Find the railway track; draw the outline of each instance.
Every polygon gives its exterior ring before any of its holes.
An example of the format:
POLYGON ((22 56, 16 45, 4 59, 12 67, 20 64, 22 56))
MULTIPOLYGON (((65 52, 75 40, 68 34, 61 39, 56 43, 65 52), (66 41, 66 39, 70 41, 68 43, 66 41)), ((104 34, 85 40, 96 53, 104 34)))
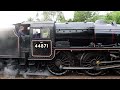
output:
POLYGON ((70 73, 69 75, 63 76, 42 76, 32 75, 25 77, 22 76, 22 75, 14 77, 15 76, 12 76, 0 75, 0 79, 120 79, 120 75, 117 74, 113 72, 108 72, 107 74, 99 76, 88 76, 82 73, 79 74, 75 73, 70 73))
POLYGON ((91 76, 58 76, 60 77, 56 76, 46 76, 48 77, 44 76, 36 76, 38 77, 34 76, 30 76, 29 78, 18 77, 14 78, 9 78, 11 77, 8 78, 0 76, 0 79, 120 79, 120 76, 93 76, 95 77, 91 76))

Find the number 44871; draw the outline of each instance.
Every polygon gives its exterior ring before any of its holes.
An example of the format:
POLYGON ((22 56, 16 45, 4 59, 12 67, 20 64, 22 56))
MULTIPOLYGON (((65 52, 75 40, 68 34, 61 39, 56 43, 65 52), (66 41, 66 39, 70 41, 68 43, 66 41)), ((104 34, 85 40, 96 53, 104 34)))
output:
POLYGON ((49 45, 47 44, 35 44, 35 48, 48 48, 49 45))

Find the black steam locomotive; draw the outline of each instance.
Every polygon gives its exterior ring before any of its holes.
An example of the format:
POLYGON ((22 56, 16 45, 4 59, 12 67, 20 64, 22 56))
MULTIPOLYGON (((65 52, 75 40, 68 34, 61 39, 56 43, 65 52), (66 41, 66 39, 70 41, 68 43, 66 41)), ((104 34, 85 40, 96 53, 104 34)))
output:
POLYGON ((10 69, 20 74, 21 72, 25 73, 27 72, 35 74, 37 72, 41 73, 40 72, 44 70, 47 70, 54 75, 63 75, 67 73, 68 71, 75 70, 79 71, 81 70, 88 75, 101 75, 101 74, 106 72, 106 70, 111 69, 115 70, 119 75, 120 73, 120 25, 119 25, 115 23, 108 24, 101 20, 97 20, 94 24, 94 22, 69 22, 65 23, 47 22, 26 22, 14 24, 12 27, 1 28, 0 31, 0 70, 10 69))

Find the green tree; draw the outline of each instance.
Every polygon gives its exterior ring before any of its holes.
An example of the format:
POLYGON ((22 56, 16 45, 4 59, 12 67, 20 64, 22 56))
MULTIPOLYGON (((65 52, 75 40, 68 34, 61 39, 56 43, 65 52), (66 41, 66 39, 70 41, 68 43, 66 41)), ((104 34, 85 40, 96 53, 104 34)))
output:
POLYGON ((65 22, 66 21, 63 13, 61 12, 63 11, 56 11, 57 16, 56 19, 57 22, 65 22))
POLYGON ((43 11, 42 16, 43 14, 43 21, 51 21, 64 22, 66 21, 63 13, 61 12, 63 11, 43 11))
POLYGON ((68 22, 73 22, 73 20, 71 18, 66 21, 68 22))
POLYGON ((98 14, 88 19, 87 21, 95 22, 96 20, 103 19, 104 20, 105 19, 105 15, 100 15, 98 14))
POLYGON ((36 21, 40 21, 39 17, 39 13, 37 11, 35 19, 36 21))
POLYGON ((43 14, 43 21, 53 21, 56 14, 56 12, 54 11, 43 11, 42 16, 43 14))
POLYGON ((90 11, 76 11, 75 10, 74 15, 73 21, 78 22, 83 22, 89 18, 92 17, 92 12, 90 11))
POLYGON ((75 10, 74 15, 73 21, 76 22, 80 22, 89 21, 93 22, 97 20, 98 19, 104 18, 102 17, 104 16, 100 16, 98 12, 94 11, 76 11, 75 10))
POLYGON ((107 13, 107 15, 105 17, 106 22, 110 23, 114 21, 119 24, 120 24, 120 11, 112 11, 114 12, 107 13))
POLYGON ((57 12, 55 11, 48 11, 51 19, 54 20, 57 12))
POLYGON ((37 11, 35 18, 33 18, 29 17, 27 21, 40 21, 39 17, 39 13, 37 11))
POLYGON ((49 16, 49 11, 43 11, 42 16, 43 14, 43 20, 41 21, 51 21, 50 14, 49 16))

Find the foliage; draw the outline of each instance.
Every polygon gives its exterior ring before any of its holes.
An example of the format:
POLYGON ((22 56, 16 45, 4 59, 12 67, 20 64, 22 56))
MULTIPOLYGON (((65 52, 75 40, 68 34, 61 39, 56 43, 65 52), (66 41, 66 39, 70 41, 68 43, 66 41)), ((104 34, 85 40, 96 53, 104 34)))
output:
POLYGON ((105 15, 99 15, 99 12, 95 11, 74 11, 74 15, 73 19, 71 18, 67 20, 66 20, 62 11, 43 11, 42 15, 43 17, 41 20, 40 17, 41 17, 37 11, 35 18, 30 17, 29 16, 28 21, 49 21, 64 22, 86 22, 84 21, 89 22, 94 22, 99 19, 103 19, 104 20, 108 23, 110 23, 114 21, 119 24, 120 24, 120 11, 115 11, 108 13, 105 15))
POLYGON ((27 21, 33 21, 33 18, 29 17, 27 21))
POLYGON ((66 21, 63 13, 61 12, 63 11, 43 11, 42 16, 43 14, 43 19, 41 20, 46 21, 51 21, 64 22, 66 21))
POLYGON ((99 19, 104 19, 106 17, 103 15, 98 15, 100 14, 96 11, 76 11, 75 10, 74 15, 73 21, 76 22, 86 22, 84 21, 89 22, 94 22, 99 19))
POLYGON ((65 22, 66 21, 64 15, 61 11, 59 11, 55 12, 57 13, 56 21, 59 22, 65 22))
POLYGON ((109 23, 113 22, 114 21, 119 24, 120 24, 120 11, 114 11, 109 13, 105 16, 105 20, 109 23))
POLYGON ((87 20, 88 20, 93 17, 95 13, 92 13, 92 11, 76 11, 75 10, 74 15, 73 21, 76 22, 83 22, 87 20))
POLYGON ((72 21, 74 20, 71 19, 67 20, 67 22, 74 22, 72 21))
POLYGON ((52 18, 54 15, 53 14, 52 11, 43 11, 43 14, 42 12, 43 17, 42 21, 51 21, 52 20, 51 16, 52 15, 53 15, 52 18), (50 14, 51 12, 52 14, 50 14))

